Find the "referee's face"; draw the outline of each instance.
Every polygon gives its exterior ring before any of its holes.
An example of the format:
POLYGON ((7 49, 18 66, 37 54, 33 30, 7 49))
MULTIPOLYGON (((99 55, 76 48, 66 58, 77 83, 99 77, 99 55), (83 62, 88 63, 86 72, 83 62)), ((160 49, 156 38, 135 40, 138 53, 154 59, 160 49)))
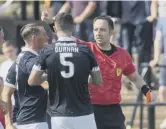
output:
POLYGON ((102 19, 99 19, 95 21, 93 25, 93 31, 95 40, 98 44, 102 44, 111 43, 109 42, 110 38, 110 35, 109 26, 107 21, 102 19))

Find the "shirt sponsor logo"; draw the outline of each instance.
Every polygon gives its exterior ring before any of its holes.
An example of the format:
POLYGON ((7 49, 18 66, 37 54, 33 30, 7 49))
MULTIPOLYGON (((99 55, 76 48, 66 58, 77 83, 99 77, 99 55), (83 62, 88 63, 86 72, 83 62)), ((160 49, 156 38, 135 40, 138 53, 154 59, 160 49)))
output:
POLYGON ((119 76, 121 75, 122 71, 122 69, 120 68, 116 68, 116 75, 119 76))

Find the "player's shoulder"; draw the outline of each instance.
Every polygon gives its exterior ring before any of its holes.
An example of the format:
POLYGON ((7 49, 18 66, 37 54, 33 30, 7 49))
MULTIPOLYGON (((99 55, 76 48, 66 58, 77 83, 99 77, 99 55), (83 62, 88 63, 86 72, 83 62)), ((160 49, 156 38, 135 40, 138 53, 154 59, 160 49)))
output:
POLYGON ((77 45, 80 51, 84 51, 83 52, 91 54, 92 53, 92 49, 89 45, 89 44, 84 43, 81 43, 77 44, 77 45))
POLYGON ((47 51, 48 50, 53 50, 55 45, 54 46, 55 43, 51 44, 48 44, 43 47, 43 50, 47 51))
POLYGON ((88 44, 85 43, 87 42, 76 42, 77 46, 81 48, 89 48, 88 44))
POLYGON ((23 59, 25 56, 25 52, 23 51, 19 53, 17 57, 16 62, 18 64, 22 58, 23 59))
POLYGON ((95 44, 96 43, 91 42, 87 42, 76 38, 76 40, 75 38, 76 43, 81 44, 83 44, 89 47, 95 44))
POLYGON ((87 47, 89 47, 86 49, 90 49, 92 51, 98 50, 94 48, 98 47, 97 46, 95 42, 88 42, 75 38, 76 43, 78 44, 82 44, 82 46, 87 47))
POLYGON ((17 61, 13 62, 13 64, 9 67, 9 71, 12 70, 14 70, 15 72, 16 62, 17 61))
POLYGON ((87 43, 87 42, 84 41, 79 39, 75 39, 75 42, 80 49, 83 48, 84 50, 84 48, 88 49, 89 47, 87 43))
POLYGON ((41 49, 40 54, 46 53, 45 54, 49 53, 53 51, 55 46, 53 45, 55 44, 50 44, 46 45, 41 49))
POLYGON ((30 59, 32 59, 37 57, 37 53, 33 53, 33 52, 27 50, 26 52, 25 50, 20 53, 19 54, 17 57, 16 62, 17 65, 20 64, 23 66, 24 65, 28 62, 26 61, 31 61, 29 60, 33 61, 30 59))
MULTIPOLYGON (((21 60, 25 60, 25 62, 32 59, 32 58, 36 58, 37 57, 37 53, 33 53, 29 51, 26 51, 18 57, 20 57, 20 61, 21 60)), ((22 62, 23 61, 21 61, 21 62, 22 62)))

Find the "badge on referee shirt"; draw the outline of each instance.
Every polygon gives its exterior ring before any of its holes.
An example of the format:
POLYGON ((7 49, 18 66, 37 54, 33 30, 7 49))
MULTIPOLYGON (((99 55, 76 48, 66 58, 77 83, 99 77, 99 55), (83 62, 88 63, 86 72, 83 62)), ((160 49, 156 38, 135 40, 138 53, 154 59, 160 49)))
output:
POLYGON ((116 68, 116 75, 119 76, 120 76, 122 71, 121 68, 116 68))

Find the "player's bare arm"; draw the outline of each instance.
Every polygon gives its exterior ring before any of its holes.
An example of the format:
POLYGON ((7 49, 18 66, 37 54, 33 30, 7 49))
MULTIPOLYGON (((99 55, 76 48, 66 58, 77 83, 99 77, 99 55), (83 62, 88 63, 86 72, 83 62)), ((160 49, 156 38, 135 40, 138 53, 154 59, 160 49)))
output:
POLYGON ((142 77, 138 74, 139 73, 135 71, 135 72, 127 76, 128 79, 136 86, 138 90, 142 91, 143 93, 146 97, 147 103, 149 103, 154 102, 157 98, 156 94, 152 91, 150 89, 146 84, 142 77))
POLYGON ((135 71, 135 72, 131 74, 128 76, 127 77, 136 87, 138 90, 141 90, 142 86, 147 84, 145 82, 140 75, 135 71))
POLYGON ((15 129, 14 125, 13 127, 12 116, 12 108, 11 97, 15 90, 16 89, 10 86, 5 85, 2 93, 2 99, 6 104, 6 110, 8 111, 6 115, 5 114, 5 119, 6 129, 10 128, 11 129, 15 129))
POLYGON ((28 80, 28 84, 31 86, 40 85, 47 80, 47 74, 44 74, 44 71, 42 71, 32 70, 32 71, 28 80))

